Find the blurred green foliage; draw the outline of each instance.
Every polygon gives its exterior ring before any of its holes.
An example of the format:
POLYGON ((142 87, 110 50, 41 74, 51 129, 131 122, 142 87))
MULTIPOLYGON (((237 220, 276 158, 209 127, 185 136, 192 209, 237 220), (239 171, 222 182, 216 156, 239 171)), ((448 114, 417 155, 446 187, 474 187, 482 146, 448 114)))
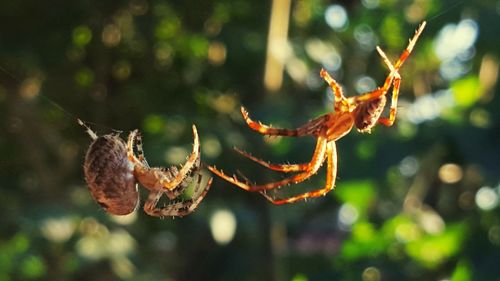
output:
MULTIPOLYGON (((339 1, 305 0, 291 1, 288 27, 288 42, 278 50, 284 80, 273 93, 264 82, 272 1, 219 0, 203 1, 41 1, 25 0, 0 2, 0 280, 409 280, 498 280, 500 273, 500 214, 498 206, 500 195, 500 127, 498 74, 500 51, 500 2, 493 0, 474 1, 388 0, 339 1), (239 105, 245 105, 255 120, 291 128, 332 110, 331 93, 319 76, 319 69, 326 68, 350 96, 370 90, 381 84, 388 72, 374 48, 379 44, 392 60, 398 56, 422 20, 429 23, 401 71, 402 81, 396 124, 388 129, 380 125, 370 134, 352 132, 337 142, 338 163, 336 189, 326 196, 284 206, 273 206, 257 193, 247 193, 217 178, 196 213, 182 219, 150 218, 140 210, 127 217, 109 217, 91 198, 83 181, 82 160, 90 140, 74 118, 81 118, 100 134, 122 131, 123 138, 135 127, 143 131, 145 155, 152 165, 167 166, 182 163, 192 146, 191 124, 196 124, 201 138, 203 161, 220 167, 229 173, 242 173, 254 182, 269 182, 282 177, 232 152, 234 145, 270 162, 306 162, 311 157, 315 140, 307 138, 265 138, 247 128, 239 113, 239 105)), ((324 185, 324 170, 306 182, 276 190, 275 196, 284 197, 324 185)))

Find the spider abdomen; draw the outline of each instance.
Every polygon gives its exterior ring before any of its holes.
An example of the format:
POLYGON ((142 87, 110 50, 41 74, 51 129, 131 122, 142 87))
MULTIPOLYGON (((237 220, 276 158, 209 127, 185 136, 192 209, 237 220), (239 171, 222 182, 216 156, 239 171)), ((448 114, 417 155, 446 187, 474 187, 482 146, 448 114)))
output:
POLYGON ((383 111, 386 103, 386 97, 387 96, 383 95, 378 98, 371 101, 366 102, 359 105, 356 111, 355 118, 355 125, 357 129, 361 132, 370 132, 371 128, 375 126, 383 111))
POLYGON ((90 146, 85 157, 84 168, 85 178, 91 194, 94 200, 98 203, 108 212, 115 215, 125 215, 131 213, 138 206, 139 196, 136 180, 133 174, 133 167, 127 157, 126 144, 118 135, 106 135, 97 138, 90 146))

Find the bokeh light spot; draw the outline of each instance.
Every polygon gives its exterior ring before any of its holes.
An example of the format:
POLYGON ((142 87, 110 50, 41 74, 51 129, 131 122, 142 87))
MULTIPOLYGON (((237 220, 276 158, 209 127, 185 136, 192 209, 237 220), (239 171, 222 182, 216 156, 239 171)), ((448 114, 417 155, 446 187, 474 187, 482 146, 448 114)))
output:
POLYGON ((466 191, 462 193, 461 193, 458 199, 458 205, 464 210, 469 210, 473 208, 474 206, 474 193, 470 191, 466 191))
POLYGON ((215 95, 210 98, 210 104, 217 112, 225 114, 229 114, 233 112, 236 108, 238 104, 237 96, 235 94, 229 93, 220 93, 222 94, 215 95))
POLYGON ((128 79, 130 76, 132 71, 132 67, 128 61, 122 60, 123 61, 119 61, 113 65, 112 72, 113 76, 116 80, 120 80, 122 81, 128 79))
POLYGON ((340 207, 338 217, 340 225, 344 227, 349 227, 357 221, 359 217, 359 213, 357 209, 352 205, 348 203, 345 203, 340 207))
POLYGON ((165 159, 167 162, 175 165, 184 163, 189 154, 188 150, 182 147, 176 146, 171 146, 166 150, 165 155, 165 159))
POLYGON ((208 61, 213 65, 218 66, 224 64, 224 63, 226 59, 227 48, 226 48, 225 44, 224 44, 220 42, 211 42, 208 47, 208 61))
POLYGON ((146 14, 148 10, 149 6, 147 1, 145 0, 131 0, 129 4, 129 10, 132 15, 136 16, 140 16, 146 14))
POLYGON ((39 95, 40 89, 41 89, 42 81, 39 77, 32 77, 25 79, 22 83, 20 87, 19 93, 24 99, 29 100, 33 99, 34 98, 39 95))
POLYGON ((438 172, 440 180, 445 183, 452 184, 457 182, 461 180, 463 176, 463 171, 461 167, 456 164, 450 163, 446 163, 448 164, 445 164, 440 167, 438 172))
POLYGON ((377 281, 381 280, 381 273, 379 269, 375 267, 369 267, 365 269, 362 274, 362 280, 365 281, 377 281))
POLYGON ((362 5, 368 9, 373 9, 378 7, 379 5, 380 0, 362 0, 362 5))
POLYGON ((485 128, 485 129, 489 127, 491 123, 491 119, 490 114, 487 110, 479 108, 478 108, 471 110, 470 117, 470 123, 475 126, 481 128, 485 128))
POLYGON ((94 73, 91 69, 87 68, 82 68, 78 70, 74 77, 76 84, 82 87, 88 87, 92 85, 94 81, 94 73))
POLYGON ((308 72, 308 68, 306 63, 302 60, 296 57, 291 57, 286 63, 286 69, 291 78, 295 81, 299 83, 305 83, 307 78, 308 72))
POLYGON ((109 24, 104 27, 101 36, 103 44, 108 47, 112 47, 116 46, 120 43, 121 39, 121 31, 120 29, 117 25, 113 24, 109 24))
POLYGON ((479 28, 476 22, 470 19, 466 19, 461 21, 457 25, 453 24, 445 25, 439 33, 436 39, 434 48, 437 56, 442 60, 451 59, 456 57, 460 54, 464 52, 468 49, 472 47, 478 35, 479 28))
POLYGON ((222 150, 222 146, 220 142, 215 136, 211 135, 204 137, 201 146, 203 154, 210 158, 215 158, 221 154, 222 150))
POLYGON ((496 225, 496 226, 491 227, 488 232, 488 239, 489 237, 490 242, 496 245, 500 245, 500 226, 496 225))
POLYGON ((354 30, 354 37, 360 46, 366 51, 372 51, 378 43, 378 39, 369 25, 365 24, 359 24, 354 30))
POLYGON ((428 208, 426 209, 424 208, 423 212, 421 212, 419 219, 420 226, 424 229, 427 233, 435 235, 441 233, 445 230, 445 223, 442 217, 436 212, 428 208))
POLYGON ((480 188, 476 194, 475 199, 476 205, 481 209, 486 211, 494 209, 498 204, 498 195, 495 191, 495 190, 490 187, 486 186, 484 186, 480 188))
POLYGON ((144 130, 148 133, 152 134, 156 134, 162 132, 165 127, 165 121, 162 116, 153 114, 150 114, 144 118, 143 125, 144 130))
POLYGON ((398 167, 401 174, 406 177, 410 177, 414 175, 415 175, 419 168, 419 163, 417 159, 415 157, 411 156, 407 156, 400 162, 399 167, 398 167))
POLYGON ((220 245, 225 245, 232 241, 234 237, 236 231, 237 223, 236 218, 232 212, 226 209, 220 209, 213 213, 210 219, 210 226, 212 235, 215 241, 220 245))
POLYGON ((75 27, 72 34, 74 46, 75 45, 79 47, 83 47, 89 43, 91 41, 92 37, 92 32, 88 26, 83 25, 82 25, 75 27))
POLYGON ((159 42, 154 48, 155 58, 158 65, 163 66, 169 66, 172 61, 174 54, 173 48, 167 43, 163 42, 159 42))
POLYGON ((336 30, 339 30, 345 28, 348 24, 348 16, 346 11, 345 8, 340 5, 331 5, 326 9, 325 14, 325 19, 327 24, 332 28, 336 30))
POLYGON ((374 79, 368 76, 362 76, 356 80, 355 84, 356 92, 360 94, 368 92, 375 89, 377 86, 377 85, 374 79))
POLYGON ((77 226, 75 222, 72 218, 68 217, 62 217, 60 218, 49 218, 42 221, 41 226, 41 232, 44 237, 52 242, 56 242, 61 243, 67 241, 73 234, 77 226))

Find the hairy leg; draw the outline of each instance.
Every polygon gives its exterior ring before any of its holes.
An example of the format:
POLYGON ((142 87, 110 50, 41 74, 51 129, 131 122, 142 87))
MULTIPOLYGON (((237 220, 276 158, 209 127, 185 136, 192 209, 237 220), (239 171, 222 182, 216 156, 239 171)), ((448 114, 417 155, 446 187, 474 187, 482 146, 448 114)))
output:
POLYGON ((180 169, 178 173, 173 179, 169 179, 165 177, 160 180, 165 189, 170 190, 174 189, 186 179, 194 170, 198 170, 201 162, 200 159, 201 155, 199 139, 197 132, 196 126, 192 125, 194 140, 192 152, 188 159, 181 169, 180 169))
POLYGON ((292 164, 273 164, 257 158, 254 156, 248 153, 237 148, 234 148, 236 151, 245 157, 265 167, 275 171, 286 172, 284 173, 293 172, 298 172, 306 170, 309 166, 310 163, 292 164))
POLYGON ((318 139, 317 145, 311 161, 305 171, 279 181, 265 184, 258 185, 254 185, 240 181, 234 174, 232 177, 227 175, 221 170, 214 167, 208 166, 208 169, 218 176, 235 185, 245 190, 254 192, 257 191, 262 191, 272 189, 281 186, 289 184, 302 182, 316 173, 324 162, 326 155, 326 146, 327 142, 324 137, 320 136, 318 139))
POLYGON ((334 141, 330 141, 327 145, 327 152, 326 150, 327 158, 327 169, 326 182, 324 187, 320 189, 308 192, 296 196, 288 197, 290 198, 279 199, 273 198, 267 194, 263 190, 261 193, 264 197, 274 204, 279 205, 291 203, 309 198, 319 197, 326 195, 330 191, 335 188, 335 183, 337 171, 337 162, 336 145, 334 141))
POLYGON ((144 211, 148 214, 152 216, 161 217, 182 217, 187 215, 193 212, 201 202, 207 194, 212 182, 212 178, 209 179, 206 185, 202 189, 201 175, 198 175, 198 180, 196 184, 195 191, 192 198, 187 200, 175 203, 169 204, 161 208, 156 207, 160 198, 164 192, 163 191, 151 192, 144 206, 144 211))
MULTIPOLYGON (((411 53, 420 35, 425 27, 426 23, 425 20, 417 29, 414 36, 409 40, 409 44, 400 56, 396 62, 392 65, 383 51, 377 46, 377 50, 381 56, 385 63, 390 68, 390 72, 386 78, 383 86, 375 90, 365 94, 358 96, 348 98, 350 104, 356 104, 372 100, 386 94, 389 89, 393 83, 394 80, 399 80, 397 85, 399 90, 400 79, 399 70, 411 53)), ((397 100, 397 93, 396 98, 397 100)))
POLYGON ((252 129, 262 134, 266 135, 281 136, 298 137, 308 135, 316 135, 323 126, 325 122, 325 120, 329 118, 328 115, 324 115, 310 121, 298 128, 294 129, 275 128, 269 125, 262 124, 261 122, 257 122, 253 120, 249 117, 248 111, 242 106, 241 111, 243 117, 248 126, 252 129))

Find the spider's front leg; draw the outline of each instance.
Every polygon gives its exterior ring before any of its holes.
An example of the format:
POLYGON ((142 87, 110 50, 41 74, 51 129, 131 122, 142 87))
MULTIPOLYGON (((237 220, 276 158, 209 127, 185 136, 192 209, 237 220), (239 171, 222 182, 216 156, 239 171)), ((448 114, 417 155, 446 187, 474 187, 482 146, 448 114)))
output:
POLYGON ((170 190, 175 188, 185 180, 194 170, 198 172, 201 162, 201 150, 197 130, 195 125, 192 126, 194 140, 192 152, 185 164, 182 167, 177 175, 174 179, 170 181, 170 180, 162 177, 161 182, 165 189, 170 190))
POLYGON ((382 49, 377 46, 377 50, 380 55, 392 73, 394 73, 393 88, 391 100, 391 105, 389 114, 389 118, 384 118, 386 117, 379 118, 378 122, 386 126, 392 126, 395 120, 396 115, 397 111, 397 104, 400 86, 401 81, 401 77, 398 71, 392 64, 382 49))
POLYGON ((182 217, 187 215, 193 212, 205 197, 211 185, 213 178, 210 178, 204 188, 202 188, 202 176, 198 174, 198 179, 196 185, 192 198, 184 201, 169 204, 161 208, 156 207, 164 191, 158 191, 150 193, 146 202, 144 206, 144 211, 148 214, 152 216, 161 217, 182 217))
MULTIPOLYGON (((374 91, 358 96, 348 98, 350 104, 358 104, 364 102, 370 101, 378 98, 381 96, 386 94, 393 83, 394 80, 397 79, 397 91, 399 91, 399 85, 400 81, 399 70, 403 64, 410 55, 419 37, 426 26, 425 20, 417 29, 414 36, 409 40, 409 44, 400 56, 393 66, 383 51, 377 46, 377 50, 383 59, 385 64, 390 68, 390 72, 386 78, 383 86, 374 91)), ((397 100, 397 93, 396 98, 397 100)))
MULTIPOLYGON (((144 178, 154 177, 157 182, 166 190, 174 190, 185 181, 193 176, 198 170, 201 163, 200 156, 200 147, 198 134, 195 126, 193 125, 192 130, 193 128, 194 142, 192 152, 185 164, 179 171, 173 169, 167 170, 172 173, 166 173, 166 170, 161 168, 150 168, 142 154, 141 136, 138 130, 131 132, 128 139, 127 150, 128 159, 133 163, 137 175, 138 173, 138 178, 144 178), (134 145, 137 141, 138 145, 137 147, 140 154, 138 158, 134 152, 134 145)), ((152 183, 145 186, 151 189, 154 189, 155 183, 152 183)))
POLYGON ((335 183, 337 171, 337 159, 336 146, 334 141, 329 141, 327 144, 327 152, 326 150, 327 158, 327 176, 325 185, 323 188, 287 198, 281 199, 272 198, 272 197, 264 192, 259 192, 272 203, 278 205, 293 203, 300 200, 305 200, 303 199, 318 197, 326 195, 328 192, 335 188, 335 183))
POLYGON ((300 127, 296 129, 273 128, 272 126, 263 124, 261 122, 257 122, 251 119, 247 110, 241 105, 241 112, 244 119, 248 126, 252 129, 262 134, 266 135, 279 136, 283 136, 298 137, 308 135, 314 135, 318 133, 318 131, 329 117, 328 115, 324 115, 310 121, 300 127))

